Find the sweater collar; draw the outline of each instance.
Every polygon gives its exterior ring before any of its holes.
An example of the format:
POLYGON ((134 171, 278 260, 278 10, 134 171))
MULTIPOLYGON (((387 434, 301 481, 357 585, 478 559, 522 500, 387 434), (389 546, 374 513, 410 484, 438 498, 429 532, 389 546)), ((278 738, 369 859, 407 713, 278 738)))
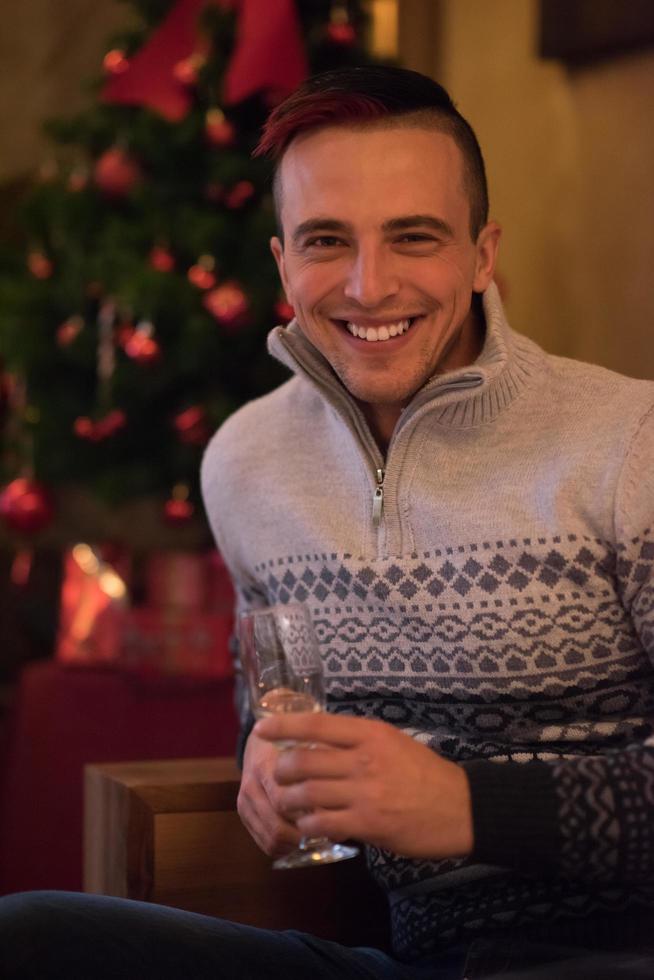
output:
MULTIPOLYGON (((496 285, 492 283, 482 296, 485 325, 485 337, 482 349, 474 363, 431 378, 413 397, 405 411, 408 418, 427 405, 436 412, 439 424, 464 427, 491 421, 520 395, 538 369, 544 354, 532 341, 512 331, 508 324, 496 285)), ((275 327, 268 336, 268 351, 294 373, 309 379, 333 405, 339 408, 352 399, 323 356, 305 337, 295 319, 285 327, 275 327)))

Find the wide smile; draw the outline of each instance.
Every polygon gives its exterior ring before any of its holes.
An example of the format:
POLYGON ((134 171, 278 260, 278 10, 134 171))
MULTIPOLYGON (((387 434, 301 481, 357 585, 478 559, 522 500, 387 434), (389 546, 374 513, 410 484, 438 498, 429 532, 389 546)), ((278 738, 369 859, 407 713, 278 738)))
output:
POLYGON ((422 317, 418 315, 381 323, 377 321, 374 325, 368 322, 363 322, 348 320, 334 320, 354 338, 367 343, 387 343, 399 340, 408 333, 415 323, 422 317))

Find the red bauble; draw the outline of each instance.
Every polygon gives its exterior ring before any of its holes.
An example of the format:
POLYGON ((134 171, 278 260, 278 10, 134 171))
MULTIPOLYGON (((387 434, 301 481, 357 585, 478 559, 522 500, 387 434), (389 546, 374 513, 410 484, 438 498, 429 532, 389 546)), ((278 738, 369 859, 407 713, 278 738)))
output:
POLYGON ((86 416, 79 417, 74 421, 73 430, 78 437, 94 443, 104 441, 126 426, 127 418, 124 412, 119 409, 115 409, 96 421, 86 416))
POLYGON ((96 441, 95 430, 95 424, 91 418, 86 416, 81 416, 76 418, 73 424, 73 432, 80 438, 86 439, 90 441, 96 441))
POLYGON ((103 153, 96 162, 94 170, 94 178, 95 182, 102 192, 109 197, 118 198, 126 197, 138 184, 143 179, 139 164, 123 150, 119 147, 112 147, 103 153))
POLYGON ((127 422, 126 414, 121 409, 114 409, 105 416, 96 422, 96 429, 98 440, 101 441, 112 436, 126 426, 127 422))
POLYGON ((281 298, 276 303, 274 309, 275 315, 283 322, 289 322, 295 316, 295 312, 293 306, 287 302, 286 298, 281 298))
POLYGON ((181 442, 188 445, 202 446, 206 443, 210 434, 205 411, 202 407, 197 405, 190 407, 176 415, 173 420, 173 426, 181 442))
POLYGON ((54 517, 54 502, 50 490, 39 482, 25 478, 18 478, 7 485, 0 493, 0 517, 10 529, 23 533, 36 533, 48 525, 54 517))
POLYGON ((115 327, 114 336, 115 343, 119 346, 125 349, 128 342, 133 336, 135 331, 135 328, 132 323, 126 320, 122 322, 115 327))
POLYGON ((176 526, 181 526, 189 523, 192 518, 195 511, 195 507, 188 499, 188 487, 182 483, 173 488, 172 497, 163 504, 163 517, 166 523, 176 526))
POLYGON ((53 262, 42 252, 37 250, 33 250, 28 254, 27 261, 27 265, 30 272, 35 278, 42 280, 50 278, 54 270, 53 262))
POLYGON ((235 282, 225 282, 205 295, 204 306, 222 326, 235 328, 241 325, 249 308, 247 296, 239 284, 235 282))
POLYGON ((112 49, 104 56, 103 63, 103 67, 108 75, 117 75, 124 74, 129 68, 129 63, 123 51, 119 49, 112 49))
POLYGON ((60 347, 67 347, 72 343, 84 327, 84 320, 80 315, 71 316, 59 326, 56 334, 57 342, 60 347))
POLYGON ((189 88, 197 85, 199 72, 206 62, 206 58, 198 53, 196 53, 177 62, 173 68, 173 74, 176 80, 181 84, 189 88))
POLYGON ((225 195, 224 201, 226 206, 231 209, 236 209, 244 205, 247 201, 251 199, 255 192, 255 185, 250 181, 244 180, 236 183, 225 195))
POLYGON ((132 335, 124 344, 124 349, 127 355, 139 364, 148 365, 158 360, 161 356, 161 347, 153 335, 154 329, 150 323, 145 322, 136 327, 132 335))
POLYGON ((326 34, 331 42, 345 47, 352 46, 356 41, 357 37, 355 28, 349 22, 341 23, 335 22, 328 25, 326 34))
POLYGON ((189 268, 187 275, 188 280, 199 289, 204 290, 212 289, 216 282, 216 277, 214 273, 215 263, 213 256, 207 255, 201 255, 196 264, 189 268))
POLYGON ((205 134, 209 142, 213 145, 219 147, 228 147, 234 144, 235 138, 235 128, 225 117, 224 113, 219 108, 214 108, 207 111, 205 122, 205 134))
POLYGON ((151 267, 157 271, 164 273, 171 272, 175 267, 175 259, 168 249, 162 246, 154 246, 149 253, 149 263, 151 267))

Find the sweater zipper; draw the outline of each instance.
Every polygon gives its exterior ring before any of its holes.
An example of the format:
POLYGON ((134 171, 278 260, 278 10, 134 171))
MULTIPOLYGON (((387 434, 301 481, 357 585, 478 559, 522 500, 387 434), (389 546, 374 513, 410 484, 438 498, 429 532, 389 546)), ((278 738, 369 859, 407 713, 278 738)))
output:
MULTIPOLYGON (((383 513, 384 495, 384 484, 385 470, 380 467, 375 467, 375 476, 376 484, 373 495, 372 508, 372 519, 373 527, 378 528, 380 524, 383 513)), ((444 386, 443 391, 463 389, 476 387, 481 384, 483 379, 478 375, 470 373, 444 386)))
POLYGON ((375 474, 376 478, 376 487, 373 495, 372 516, 373 526, 378 527, 381 520, 383 509, 383 499, 384 495, 383 484, 385 472, 383 468, 376 468, 375 474))

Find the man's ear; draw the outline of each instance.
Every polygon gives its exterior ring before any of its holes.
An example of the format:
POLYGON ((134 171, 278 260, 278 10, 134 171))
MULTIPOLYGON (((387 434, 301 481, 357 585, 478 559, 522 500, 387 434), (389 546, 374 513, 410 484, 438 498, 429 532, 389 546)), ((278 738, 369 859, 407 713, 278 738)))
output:
POLYGON ((476 256, 475 275, 473 285, 473 292, 483 292, 492 281, 497 259, 500 238, 502 231, 498 223, 490 220, 484 227, 479 234, 476 244, 476 256))
POLYGON ((276 263, 284 292, 289 303, 292 305, 293 301, 290 292, 286 274, 284 252, 283 245, 279 237, 273 236, 270 240, 270 248, 276 263))

